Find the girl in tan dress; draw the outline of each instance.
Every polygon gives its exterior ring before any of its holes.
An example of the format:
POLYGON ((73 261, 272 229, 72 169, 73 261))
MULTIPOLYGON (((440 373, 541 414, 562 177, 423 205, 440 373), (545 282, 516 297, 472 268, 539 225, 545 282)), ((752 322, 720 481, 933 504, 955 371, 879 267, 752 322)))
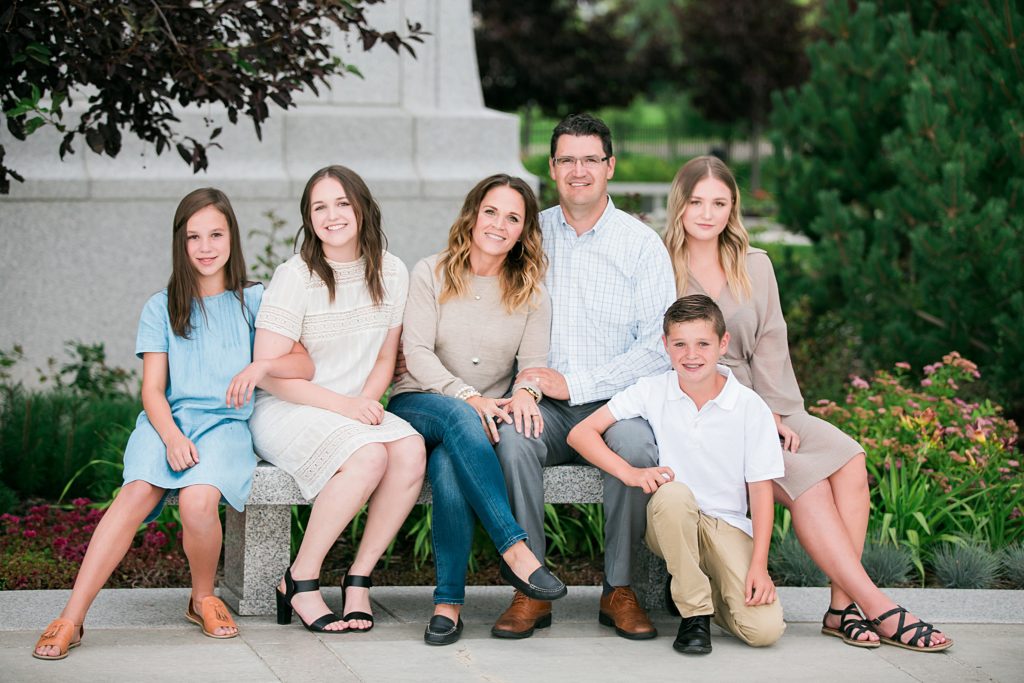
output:
POLYGON ((750 248, 748 235, 741 221, 739 189, 730 170, 720 159, 708 156, 693 159, 681 168, 672 183, 668 203, 669 222, 665 237, 676 274, 678 294, 704 293, 715 299, 724 314, 731 339, 728 350, 721 362, 729 366, 741 382, 755 390, 772 410, 784 449, 785 475, 774 483, 775 500, 790 509, 795 531, 804 548, 831 580, 831 604, 823 619, 822 632, 859 647, 876 647, 882 642, 917 651, 934 652, 950 648, 952 640, 894 603, 874 585, 860 563, 869 515, 869 495, 863 447, 834 426, 807 413, 790 360, 786 328, 772 264, 763 250, 750 248))

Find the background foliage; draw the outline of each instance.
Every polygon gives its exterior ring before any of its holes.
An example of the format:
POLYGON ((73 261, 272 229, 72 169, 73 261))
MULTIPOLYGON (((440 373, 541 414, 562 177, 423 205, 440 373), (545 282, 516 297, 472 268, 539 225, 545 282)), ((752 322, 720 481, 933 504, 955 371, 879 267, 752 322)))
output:
POLYGON ((855 340, 859 357, 870 368, 907 360, 918 367, 954 348, 980 359, 993 398, 1001 399, 1016 416, 1024 409, 1024 276, 1020 267, 1024 232, 1024 119, 1024 68, 1021 57, 1024 8, 1017 3, 901 1, 857 4, 840 1, 826 2, 818 26, 825 36, 808 48, 810 75, 804 86, 777 94, 772 119, 777 159, 777 195, 781 222, 815 240, 816 273, 802 292, 808 297, 809 317, 837 316, 855 340))
MULTIPOLYGON (((157 155, 172 147, 196 172, 208 167, 207 148, 213 146, 224 122, 217 122, 206 141, 179 132, 176 106, 222 104, 231 124, 236 123, 240 114, 252 120, 258 136, 272 102, 285 109, 293 106, 293 94, 306 87, 315 93, 332 76, 359 72, 330 53, 330 30, 357 33, 360 46, 367 51, 379 42, 414 55, 411 42, 423 42, 421 25, 410 24, 404 37, 392 31, 382 33, 366 22, 365 9, 384 0, 275 0, 256 3, 221 0, 101 0, 82 2, 64 0, 52 2, 10 2, 0 12, 0 57, 6 64, 0 72, 0 101, 10 133, 20 141, 43 125, 52 124, 62 135, 60 157, 73 152, 75 138, 82 135, 91 151, 113 157, 120 152, 124 130, 153 145, 157 155), (86 103, 76 122, 69 122, 74 98, 86 103)), ((19 173, 3 164, 4 148, 0 144, 0 193, 9 193, 10 179, 23 180, 19 173)))

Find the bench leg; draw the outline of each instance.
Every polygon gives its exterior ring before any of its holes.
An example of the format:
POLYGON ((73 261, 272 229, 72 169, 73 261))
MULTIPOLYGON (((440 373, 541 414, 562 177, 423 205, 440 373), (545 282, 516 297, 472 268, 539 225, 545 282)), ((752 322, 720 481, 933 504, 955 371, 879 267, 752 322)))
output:
POLYGON ((229 507, 226 512, 226 522, 223 581, 220 587, 221 597, 240 615, 269 615, 275 612, 275 586, 290 563, 290 505, 250 505, 241 513, 229 507))
POLYGON ((648 612, 665 610, 664 587, 668 574, 664 560, 653 553, 642 540, 637 546, 633 558, 631 582, 640 604, 648 612))

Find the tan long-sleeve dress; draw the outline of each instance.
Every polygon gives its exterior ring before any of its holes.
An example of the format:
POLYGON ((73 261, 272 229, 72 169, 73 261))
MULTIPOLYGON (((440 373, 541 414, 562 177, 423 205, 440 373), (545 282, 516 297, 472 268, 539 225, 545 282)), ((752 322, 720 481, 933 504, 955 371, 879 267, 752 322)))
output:
MULTIPOLYGON (((747 253, 747 267, 752 287, 752 297, 739 303, 726 285, 716 300, 723 313, 730 338, 728 350, 720 362, 730 367, 739 381, 754 390, 800 439, 798 453, 784 452, 785 476, 775 481, 795 500, 810 487, 834 473, 864 449, 853 439, 831 424, 807 413, 790 359, 786 326, 781 307, 776 278, 771 262, 764 249, 750 248, 747 253)), ((690 275, 686 293, 707 293, 698 281, 690 275)))

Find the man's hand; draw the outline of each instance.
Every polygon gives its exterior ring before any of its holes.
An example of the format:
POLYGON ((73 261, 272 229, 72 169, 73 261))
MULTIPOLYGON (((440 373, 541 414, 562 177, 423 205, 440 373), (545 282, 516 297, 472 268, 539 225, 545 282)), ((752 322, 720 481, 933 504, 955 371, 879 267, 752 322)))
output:
POLYGON ((555 370, 548 368, 528 368, 521 371, 516 378, 515 383, 529 382, 539 387, 543 395, 557 400, 569 400, 570 396, 568 386, 564 376, 555 370))
POLYGON ((650 494, 657 490, 661 485, 674 480, 674 472, 670 467, 664 466, 641 468, 631 467, 625 476, 620 480, 628 486, 641 488, 645 493, 650 494))
POLYGON ((745 604, 749 606, 756 606, 770 604, 776 600, 776 589, 766 567, 752 565, 748 571, 745 584, 745 604))

